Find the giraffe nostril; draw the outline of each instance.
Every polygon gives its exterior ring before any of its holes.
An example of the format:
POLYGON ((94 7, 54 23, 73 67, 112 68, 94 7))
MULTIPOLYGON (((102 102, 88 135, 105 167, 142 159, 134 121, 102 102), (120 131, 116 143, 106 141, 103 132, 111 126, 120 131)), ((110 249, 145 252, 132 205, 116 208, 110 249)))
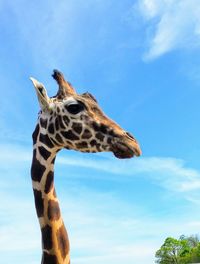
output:
POLYGON ((125 132, 128 137, 132 139, 136 142, 135 137, 134 139, 133 135, 128 132, 125 132))

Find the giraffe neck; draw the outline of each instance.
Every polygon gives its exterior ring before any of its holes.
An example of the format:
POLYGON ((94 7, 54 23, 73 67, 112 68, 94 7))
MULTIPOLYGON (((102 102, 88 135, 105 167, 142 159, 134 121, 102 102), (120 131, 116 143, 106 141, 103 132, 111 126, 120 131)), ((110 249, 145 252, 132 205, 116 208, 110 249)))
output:
POLYGON ((48 140, 48 136, 44 134, 40 133, 34 138, 34 133, 33 136, 34 146, 33 153, 33 157, 31 171, 32 182, 34 195, 35 203, 36 210, 40 225, 41 230, 42 242, 42 249, 43 253, 42 260, 42 264, 70 264, 69 251, 69 242, 67 233, 62 219, 59 205, 55 190, 54 183, 54 164, 56 156, 58 149, 54 148, 53 144, 48 140), (46 139, 43 143, 38 140, 42 137, 46 139))

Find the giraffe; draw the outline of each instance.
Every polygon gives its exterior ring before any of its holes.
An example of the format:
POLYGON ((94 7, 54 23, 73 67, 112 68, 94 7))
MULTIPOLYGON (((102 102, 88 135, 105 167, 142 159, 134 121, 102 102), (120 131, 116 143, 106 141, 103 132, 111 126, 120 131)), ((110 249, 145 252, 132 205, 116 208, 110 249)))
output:
POLYGON ((64 225, 54 184, 54 166, 56 155, 63 148, 70 150, 74 150, 93 153, 106 151, 111 152, 118 158, 128 158, 141 155, 140 147, 135 138, 110 119, 103 113, 96 100, 90 93, 77 94, 75 90, 69 82, 65 81, 63 74, 55 69, 52 76, 55 79, 59 87, 56 96, 49 97, 43 84, 39 82, 34 78, 30 78, 35 88, 41 110, 40 110, 36 127, 32 135, 33 143, 33 154, 31 170, 32 185, 37 216, 40 224, 42 243, 42 264, 70 264, 70 250, 68 234, 64 225))

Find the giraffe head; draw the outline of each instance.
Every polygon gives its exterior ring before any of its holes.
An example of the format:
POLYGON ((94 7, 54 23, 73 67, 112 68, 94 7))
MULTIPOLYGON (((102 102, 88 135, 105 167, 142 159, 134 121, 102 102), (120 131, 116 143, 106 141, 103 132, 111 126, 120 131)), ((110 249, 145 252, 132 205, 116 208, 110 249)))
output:
POLYGON ((59 89, 56 96, 50 98, 47 94, 46 90, 43 84, 32 78, 31 79, 35 87, 41 109, 39 116, 39 127, 48 138, 54 146, 60 149, 63 148, 71 149, 83 152, 111 152, 118 158, 130 158, 134 156, 141 156, 141 151, 139 145, 133 136, 124 130, 118 125, 104 114, 94 97, 89 93, 77 94, 75 90, 70 83, 65 80, 61 72, 54 69, 53 77, 57 82, 59 86, 59 89))

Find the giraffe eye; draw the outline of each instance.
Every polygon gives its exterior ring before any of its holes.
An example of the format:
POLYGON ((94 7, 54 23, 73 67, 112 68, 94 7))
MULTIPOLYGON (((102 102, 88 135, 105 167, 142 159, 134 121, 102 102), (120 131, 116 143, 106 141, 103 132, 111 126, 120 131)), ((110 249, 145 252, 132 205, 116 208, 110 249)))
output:
POLYGON ((77 114, 85 109, 85 107, 83 103, 79 102, 80 103, 76 103, 70 104, 66 106, 65 107, 69 113, 73 114, 77 114))

